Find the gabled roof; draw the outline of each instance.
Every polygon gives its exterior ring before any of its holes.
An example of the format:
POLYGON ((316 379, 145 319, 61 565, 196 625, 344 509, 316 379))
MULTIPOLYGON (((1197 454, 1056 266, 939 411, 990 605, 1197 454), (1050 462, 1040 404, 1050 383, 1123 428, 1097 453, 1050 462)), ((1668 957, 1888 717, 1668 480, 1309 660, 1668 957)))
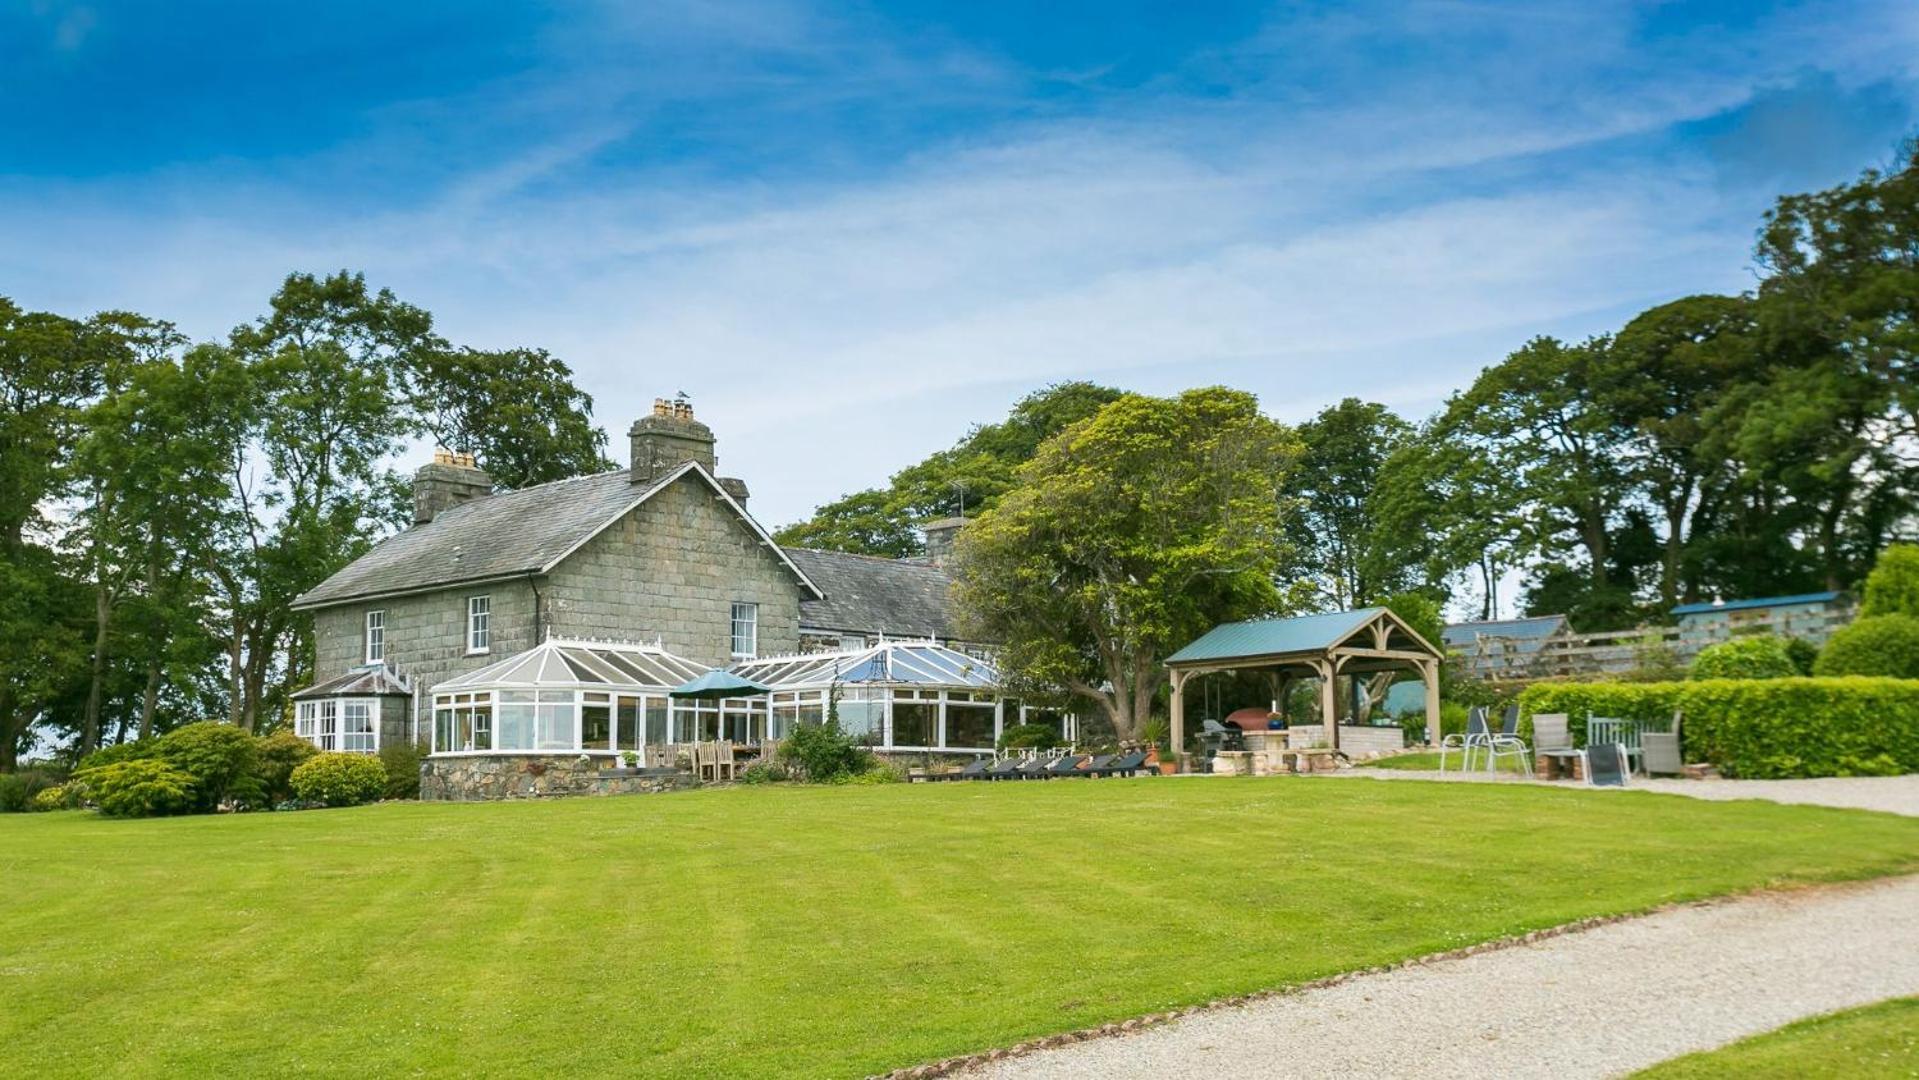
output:
POLYGON ((435 685, 435 695, 480 689, 588 688, 670 690, 713 669, 671 653, 659 647, 624 643, 551 639, 532 648, 435 685))
POLYGON ((396 674, 382 662, 355 668, 345 674, 303 689, 292 695, 295 700, 341 696, 411 696, 409 680, 396 674))
POLYGON ((432 521, 395 534, 294 601, 293 609, 309 609, 358 600, 547 572, 582 545, 683 476, 696 475, 749 526, 811 593, 818 597, 820 589, 700 464, 689 461, 650 485, 635 485, 627 469, 563 480, 460 503, 439 513, 432 521))
POLYGON ((942 568, 928 563, 801 548, 786 548, 785 552, 825 594, 822 599, 802 601, 800 616, 801 627, 872 634, 950 639, 956 636, 950 620, 948 600, 950 578, 942 568))
POLYGON ((997 686, 1000 674, 993 664, 930 641, 887 641, 868 648, 743 661, 730 669, 735 673, 778 690, 852 684, 937 687, 986 690, 997 686))
POLYGON ((1843 593, 1836 591, 1822 592, 1775 597, 1715 602, 1694 603, 1676 606, 1670 612, 1675 615, 1699 614, 1719 611, 1796 606, 1828 603, 1839 599, 1843 593))
POLYGON ((1169 664, 1323 651, 1349 637, 1385 609, 1374 607, 1354 610, 1288 618, 1272 618, 1220 624, 1166 659, 1169 664))
POLYGON ((1441 630, 1444 643, 1453 646, 1469 646, 1482 639, 1497 639, 1531 643, 1531 647, 1536 649, 1541 641, 1567 628, 1567 617, 1561 614, 1498 620, 1483 620, 1449 624, 1441 630))

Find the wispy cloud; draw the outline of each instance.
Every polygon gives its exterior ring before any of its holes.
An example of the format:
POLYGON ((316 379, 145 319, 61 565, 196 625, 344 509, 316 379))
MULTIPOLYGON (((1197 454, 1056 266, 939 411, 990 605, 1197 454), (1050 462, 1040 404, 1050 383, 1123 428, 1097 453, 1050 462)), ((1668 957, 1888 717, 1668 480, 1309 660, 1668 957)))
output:
POLYGON ((1865 88, 1910 110, 1916 28, 1903 5, 1830 7, 1796 6, 1741 23, 1650 32, 1647 11, 1606 6, 1437 3, 1280 19, 1252 37, 1196 55, 1143 86, 1113 87, 1095 66, 1060 99, 1032 91, 1059 71, 1024 69, 998 48, 791 4, 720 6, 609 7, 602 20, 546 30, 527 69, 452 95, 390 102, 362 134, 298 158, 71 184, 0 184, 0 278, 26 302, 70 309, 134 305, 208 336, 252 315, 287 269, 351 266, 433 310, 456 341, 546 345, 574 363, 614 433, 656 393, 687 388, 720 431, 726 468, 752 480, 759 512, 777 521, 886 475, 1050 379, 1097 376, 1158 392, 1219 380, 1254 389, 1277 415, 1295 417, 1348 393, 1419 412, 1530 334, 1601 331, 1638 306, 1685 292, 1740 288, 1763 190, 1728 187, 1709 141, 1684 132, 1804 78, 1807 40, 1839 94, 1865 88), (353 178, 386 160, 425 179, 402 191, 353 178))

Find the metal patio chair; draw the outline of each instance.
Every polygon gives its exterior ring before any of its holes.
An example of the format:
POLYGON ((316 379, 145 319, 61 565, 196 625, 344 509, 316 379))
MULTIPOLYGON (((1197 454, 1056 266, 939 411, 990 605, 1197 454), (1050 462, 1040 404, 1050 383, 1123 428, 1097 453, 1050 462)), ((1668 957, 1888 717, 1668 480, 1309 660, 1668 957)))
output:
POLYGON ((1486 719, 1486 710, 1482 707, 1474 707, 1469 710, 1467 730, 1463 735, 1458 733, 1447 735, 1441 740, 1439 771, 1445 773, 1448 753, 1457 750, 1462 754, 1461 772, 1469 771, 1472 766, 1472 757, 1475 749, 1491 750, 1491 738, 1486 719))

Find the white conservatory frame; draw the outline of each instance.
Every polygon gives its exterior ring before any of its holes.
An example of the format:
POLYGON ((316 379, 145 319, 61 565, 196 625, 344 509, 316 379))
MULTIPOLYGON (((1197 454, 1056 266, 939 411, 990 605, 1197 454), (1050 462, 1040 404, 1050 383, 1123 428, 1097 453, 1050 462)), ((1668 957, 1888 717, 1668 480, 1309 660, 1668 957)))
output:
MULTIPOLYGON (((733 673, 771 687, 772 723, 782 731, 801 721, 818 722, 825 718, 829 695, 838 694, 838 717, 841 728, 879 752, 993 754, 1008 721, 1008 701, 1000 695, 998 670, 989 662, 932 641, 884 641, 864 648, 766 658, 734 664, 733 673), (984 721, 990 712, 990 735, 984 721)), ((1077 719, 1061 712, 1061 736, 1071 743, 1077 739, 1077 719)), ((1011 722, 1022 723, 1041 710, 1017 704, 1011 722)))
POLYGON ((545 755, 617 756, 650 745, 670 745, 728 737, 748 744, 766 738, 769 710, 765 696, 711 702, 675 700, 667 692, 711 669, 654 645, 554 638, 531 649, 441 683, 434 687, 428 729, 432 756, 545 755), (607 731, 606 742, 585 738, 594 713, 607 731))

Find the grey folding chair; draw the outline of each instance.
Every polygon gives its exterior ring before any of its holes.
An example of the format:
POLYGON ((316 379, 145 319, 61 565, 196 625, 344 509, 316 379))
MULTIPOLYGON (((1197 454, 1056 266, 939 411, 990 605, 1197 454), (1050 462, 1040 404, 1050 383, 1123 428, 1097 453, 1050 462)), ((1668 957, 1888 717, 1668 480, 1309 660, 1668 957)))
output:
POLYGON ((1629 771, 1625 748, 1619 743, 1589 744, 1584 753, 1584 771, 1587 785, 1597 787, 1627 787, 1629 771))
POLYGON ((1507 707, 1502 718, 1501 730, 1490 737, 1488 745, 1489 756, 1488 763, 1489 771, 1497 772, 1500 759, 1506 757, 1518 758, 1522 763, 1522 771, 1531 772, 1531 751, 1523 740, 1518 737, 1519 707, 1515 704, 1507 707))

